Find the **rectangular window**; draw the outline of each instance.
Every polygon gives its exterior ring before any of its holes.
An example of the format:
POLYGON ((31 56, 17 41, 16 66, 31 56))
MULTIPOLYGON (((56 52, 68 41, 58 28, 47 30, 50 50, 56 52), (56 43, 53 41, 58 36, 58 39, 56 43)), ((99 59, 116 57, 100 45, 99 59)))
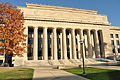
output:
POLYGON ((111 40, 111 45, 114 45, 114 40, 111 40))
POLYGON ((119 45, 119 40, 116 40, 116 44, 119 45))
POLYGON ((60 44, 60 38, 57 38, 57 44, 60 44))
POLYGON ((113 47, 112 52, 115 53, 115 48, 114 49, 113 47))
POLYGON ((115 46, 112 45, 112 53, 115 53, 115 46))
POLYGON ((120 53, 120 48, 118 48, 118 53, 120 53))
POLYGON ((42 44, 42 38, 38 38, 38 44, 42 44))
POLYGON ((115 37, 118 38, 119 38, 118 34, 115 34, 115 37))
POLYGON ((76 39, 76 45, 77 43, 77 37, 76 39))
POLYGON ((33 44, 33 38, 29 37, 28 40, 28 44, 33 44))
POLYGON ((113 38, 113 34, 110 34, 110 38, 113 38))
POLYGON ((69 38, 67 38, 66 41, 67 41, 67 45, 69 45, 69 38))
POLYGON ((48 38, 48 43, 50 46, 51 42, 51 38, 48 38))

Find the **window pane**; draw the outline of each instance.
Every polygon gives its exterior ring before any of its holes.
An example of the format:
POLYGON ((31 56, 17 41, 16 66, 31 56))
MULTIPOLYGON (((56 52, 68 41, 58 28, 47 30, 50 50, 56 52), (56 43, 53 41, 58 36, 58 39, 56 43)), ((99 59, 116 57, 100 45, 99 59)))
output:
POLYGON ((119 40, 116 40, 116 44, 119 45, 119 40))
POLYGON ((114 40, 111 40, 111 45, 114 45, 114 40))
POLYGON ((51 38, 48 38, 48 43, 50 46, 51 42, 51 38))
POLYGON ((114 49, 113 47, 112 52, 115 53, 115 48, 114 49))
POLYGON ((67 38, 66 41, 67 41, 67 45, 69 45, 69 38, 67 38))
POLYGON ((42 38, 38 38, 38 44, 42 44, 42 38))
POLYGON ((60 44, 60 38, 57 38, 57 44, 60 44))
POLYGON ((118 38, 119 38, 118 34, 115 34, 115 37, 118 38))
POLYGON ((110 38, 113 38, 113 34, 110 34, 110 38))
POLYGON ((120 53, 120 48, 118 48, 118 53, 120 53))
POLYGON ((33 38, 29 37, 31 38, 28 38, 28 44, 33 44, 33 38))

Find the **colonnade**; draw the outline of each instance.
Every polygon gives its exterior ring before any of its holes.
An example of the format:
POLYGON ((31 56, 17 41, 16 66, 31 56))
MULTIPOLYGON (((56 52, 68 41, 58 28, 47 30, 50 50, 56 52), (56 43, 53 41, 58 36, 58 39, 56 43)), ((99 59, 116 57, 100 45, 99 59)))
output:
MULTIPOLYGON (((103 43, 102 36, 102 31, 97 30, 81 29, 77 29, 61 28, 46 28, 46 27, 44 28, 32 27, 33 31, 34 32, 30 35, 34 35, 31 37, 33 38, 32 42, 33 46, 31 46, 33 50, 31 51, 33 52, 29 53, 29 51, 28 50, 28 54, 33 54, 32 55, 32 60, 39 60, 39 53, 40 55, 41 53, 41 58, 40 60, 45 60, 52 59, 50 60, 66 59, 66 60, 69 59, 80 59, 81 57, 81 49, 83 49, 83 51, 85 58, 94 58, 92 57, 96 58, 101 57, 102 54, 104 54, 103 51, 104 53, 103 48, 101 51, 101 48, 100 48, 103 43), (41 41, 39 41, 39 29, 41 30, 41 34, 40 32, 41 37, 41 41), (81 46, 80 42, 78 41, 83 40, 84 42, 84 46, 81 46), (41 46, 41 52, 39 52, 39 43, 42 43, 40 44, 41 46), (48 39, 49 37, 49 41, 48 39)), ((28 36, 29 34, 29 28, 28 30, 28 36)), ((28 43, 29 45, 29 41, 28 39, 28 43)), ((30 57, 31 57, 31 56, 27 56, 30 57)))

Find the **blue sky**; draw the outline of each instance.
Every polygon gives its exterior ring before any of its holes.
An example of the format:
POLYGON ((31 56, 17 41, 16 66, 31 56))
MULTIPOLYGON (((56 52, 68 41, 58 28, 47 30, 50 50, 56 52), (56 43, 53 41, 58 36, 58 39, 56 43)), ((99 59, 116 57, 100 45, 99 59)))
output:
POLYGON ((110 23, 112 23, 113 26, 120 26, 120 0, 0 0, 0 4, 2 2, 8 2, 12 4, 12 5, 19 6, 25 6, 26 2, 30 3, 43 4, 51 5, 60 6, 69 7, 78 8, 85 9, 96 10, 100 11, 97 13, 101 14, 108 15, 108 19, 110 23))

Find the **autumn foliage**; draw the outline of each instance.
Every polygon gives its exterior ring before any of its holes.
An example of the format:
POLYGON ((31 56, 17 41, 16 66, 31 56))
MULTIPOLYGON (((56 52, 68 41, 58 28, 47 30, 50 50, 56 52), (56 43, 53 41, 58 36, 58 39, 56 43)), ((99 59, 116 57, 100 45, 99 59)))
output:
POLYGON ((25 27, 23 27, 24 20, 23 13, 18 9, 17 8, 17 7, 10 5, 12 4, 6 3, 0 3, 0 53, 5 54, 15 53, 13 55, 23 56, 21 55, 26 52, 25 50, 26 46, 26 42, 25 44, 26 39, 26 35, 24 33, 25 27))

